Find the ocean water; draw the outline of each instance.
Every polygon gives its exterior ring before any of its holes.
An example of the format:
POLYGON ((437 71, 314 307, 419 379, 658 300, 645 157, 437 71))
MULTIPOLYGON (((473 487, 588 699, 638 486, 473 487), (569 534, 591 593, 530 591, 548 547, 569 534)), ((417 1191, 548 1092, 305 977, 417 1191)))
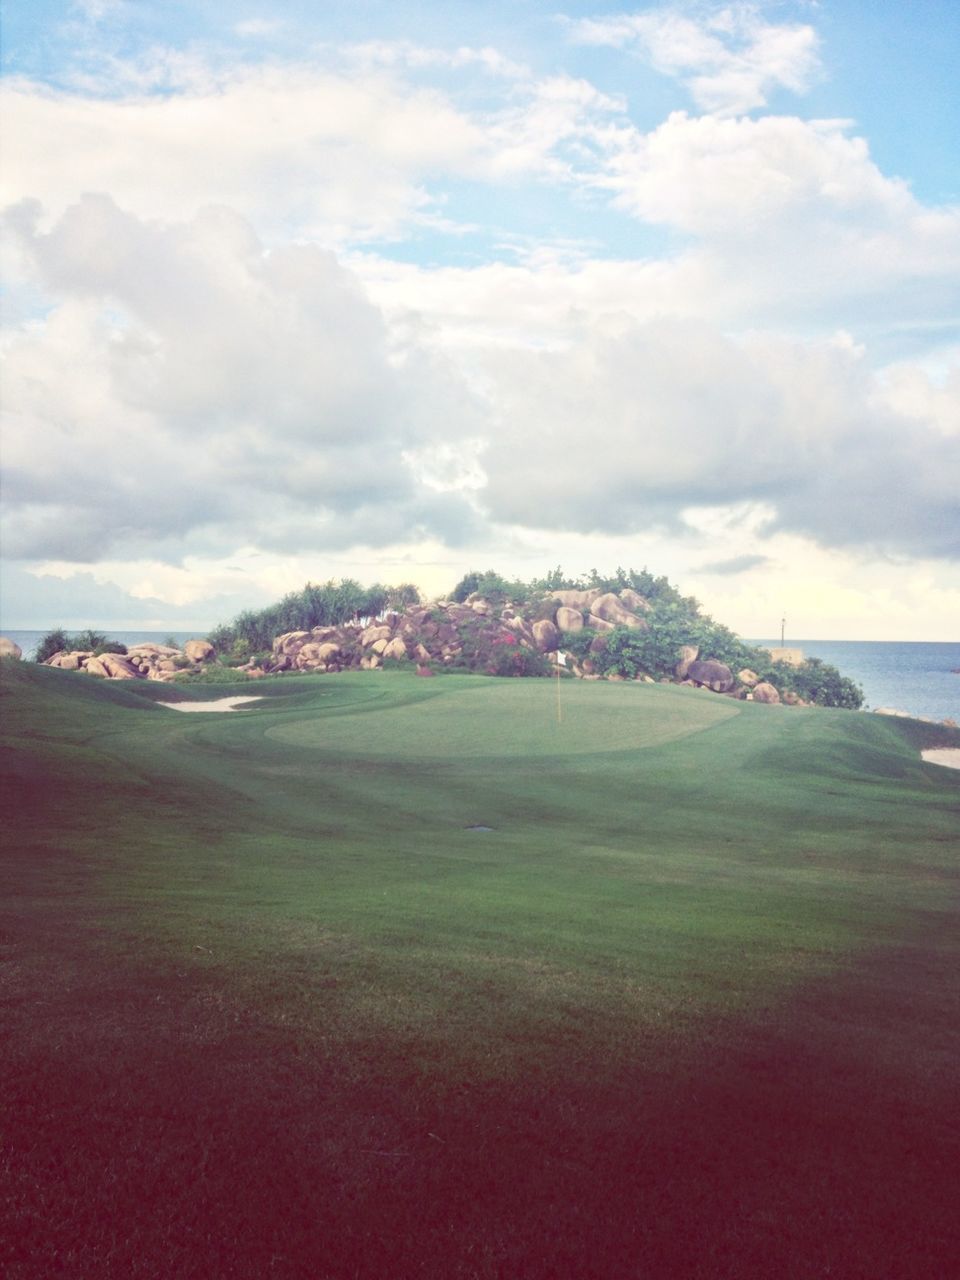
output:
MULTIPOLYGON (((887 707, 908 712, 912 715, 940 720, 950 718, 960 721, 960 675, 956 671, 960 666, 960 642, 915 642, 796 640, 790 637, 787 646, 801 649, 805 657, 816 657, 830 664, 862 687, 865 697, 865 708, 887 707)), ((750 640, 750 643, 768 647, 779 647, 779 639, 750 640)))
MULTIPOLYGON (((817 657, 834 666, 861 686, 869 709, 884 706, 939 720, 949 718, 960 720, 960 653, 960 643, 831 641, 827 640, 796 640, 791 637, 788 645, 801 649, 806 657, 817 657)), ((178 645, 201 634, 196 632, 117 631, 107 633, 109 638, 128 645, 148 641, 162 643, 171 636, 178 645)), ((6 635, 20 645, 25 658, 32 658, 45 631, 5 631, 6 635)), ((754 644, 777 647, 779 639, 750 640, 754 644)))
MULTIPOLYGON (((129 645, 148 642, 163 644, 170 638, 178 646, 193 638, 204 638, 204 632, 200 629, 187 632, 167 631, 117 631, 101 630, 107 639, 129 645)), ((4 630, 3 634, 20 646, 24 659, 32 660, 41 641, 48 632, 43 630, 4 630)), ((65 628, 70 635, 81 629, 65 628)))

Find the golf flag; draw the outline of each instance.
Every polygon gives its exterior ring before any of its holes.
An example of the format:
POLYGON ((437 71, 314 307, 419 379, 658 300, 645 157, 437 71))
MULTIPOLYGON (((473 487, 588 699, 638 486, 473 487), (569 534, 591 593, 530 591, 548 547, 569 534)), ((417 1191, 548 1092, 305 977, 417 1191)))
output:
POLYGON ((566 667, 567 663, 566 659, 567 655, 561 651, 557 651, 557 665, 559 666, 566 667))

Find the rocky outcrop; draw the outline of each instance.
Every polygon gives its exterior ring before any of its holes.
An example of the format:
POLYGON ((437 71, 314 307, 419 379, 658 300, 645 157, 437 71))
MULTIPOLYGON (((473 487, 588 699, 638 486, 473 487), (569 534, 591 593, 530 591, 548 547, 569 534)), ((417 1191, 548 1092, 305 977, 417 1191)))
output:
POLYGON ((140 643, 128 647, 125 654, 103 653, 95 656, 92 651, 61 651, 48 658, 45 665, 69 671, 80 671, 99 678, 115 680, 134 679, 172 680, 184 670, 199 669, 206 663, 215 659, 216 655, 212 645, 200 639, 186 642, 183 649, 150 643, 140 643))
POLYGON ((20 646, 6 636, 0 636, 0 657, 10 657, 16 659, 22 659, 22 650, 20 646))

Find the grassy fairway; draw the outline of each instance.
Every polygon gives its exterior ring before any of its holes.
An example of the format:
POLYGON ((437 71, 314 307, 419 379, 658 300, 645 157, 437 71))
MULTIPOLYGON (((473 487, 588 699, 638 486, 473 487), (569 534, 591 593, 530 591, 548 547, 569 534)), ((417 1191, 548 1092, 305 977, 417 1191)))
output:
POLYGON ((169 688, 99 684, 88 677, 3 662, 3 1055, 2 1269, 7 1276, 134 1277, 931 1277, 947 1275, 960 1246, 955 1210, 960 1162, 958 930, 960 775, 919 760, 920 746, 959 745, 960 733, 854 713, 752 706, 673 686, 564 683, 561 723, 551 682, 371 673, 284 679, 178 694, 183 698, 261 692, 265 700, 228 715, 185 715, 153 705, 169 688))

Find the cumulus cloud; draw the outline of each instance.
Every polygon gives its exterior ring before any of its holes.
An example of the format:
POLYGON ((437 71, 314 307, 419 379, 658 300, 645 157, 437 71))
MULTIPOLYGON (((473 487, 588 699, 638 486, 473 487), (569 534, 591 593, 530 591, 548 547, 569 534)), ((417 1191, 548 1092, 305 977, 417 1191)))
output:
POLYGON ((792 530, 831 546, 856 546, 919 555, 954 556, 960 548, 960 447, 926 420, 899 416, 876 402, 876 379, 848 346, 761 337, 735 342, 703 322, 667 320, 638 324, 620 319, 604 328, 593 323, 586 335, 563 351, 501 352, 489 358, 490 375, 497 383, 498 435, 482 459, 488 482, 482 498, 496 520, 558 529, 625 533, 672 524, 679 528, 686 507, 747 502, 768 504, 771 512, 766 531, 792 530))
POLYGON ((630 48, 660 72, 682 79, 700 109, 720 115, 739 115, 765 105, 772 91, 783 88, 799 94, 806 91, 819 69, 818 33, 809 25, 765 22, 755 4, 736 4, 694 12, 677 7, 570 22, 570 37, 579 43, 630 48))
POLYGON ((57 215, 87 190, 107 191, 124 207, 143 216, 182 220, 193 216, 201 204, 222 202, 251 219, 262 233, 283 239, 298 235, 325 242, 395 236, 400 227, 432 210, 423 180, 430 171, 467 168, 486 147, 482 131, 435 90, 399 87, 383 76, 354 77, 303 66, 256 66, 217 71, 198 59, 159 52, 142 65, 124 64, 118 70, 133 81, 118 84, 114 75, 82 92, 58 92, 30 82, 13 80, 3 92, 3 110, 8 126, 1 201, 7 204, 30 195, 57 215))
POLYGON ((457 397, 456 378, 440 361, 395 348, 376 309, 366 300, 357 281, 329 252, 299 245, 266 252, 243 219, 224 209, 207 210, 185 225, 148 224, 123 211, 107 196, 87 196, 44 235, 30 226, 29 210, 20 210, 19 232, 55 305, 43 325, 27 324, 10 344, 7 357, 5 478, 7 554, 95 559, 124 544, 177 549, 259 537, 264 545, 293 545, 298 539, 375 544, 386 535, 441 527, 455 539, 471 518, 457 499, 418 489, 402 455, 420 444, 430 396, 442 397, 469 426, 469 396, 457 397))

